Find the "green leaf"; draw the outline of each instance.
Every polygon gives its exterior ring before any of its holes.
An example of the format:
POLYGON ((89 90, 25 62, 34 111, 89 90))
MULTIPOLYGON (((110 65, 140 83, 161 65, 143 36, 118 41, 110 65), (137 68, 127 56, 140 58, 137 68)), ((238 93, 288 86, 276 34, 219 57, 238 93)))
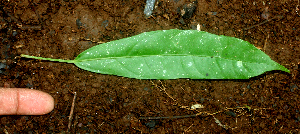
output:
POLYGON ((66 60, 37 57, 25 55, 20 55, 23 57, 31 58, 54 61, 73 63, 80 68, 97 73, 108 74, 139 79, 175 79, 180 78, 203 79, 247 79, 251 77, 257 76, 267 71, 276 70, 281 70, 289 73, 290 71, 281 65, 270 59, 270 57, 246 41, 232 37, 214 35, 203 31, 191 30, 179 30, 173 29, 171 30, 167 30, 147 32, 134 36, 98 45, 91 48, 83 52, 76 57, 75 60, 66 60))

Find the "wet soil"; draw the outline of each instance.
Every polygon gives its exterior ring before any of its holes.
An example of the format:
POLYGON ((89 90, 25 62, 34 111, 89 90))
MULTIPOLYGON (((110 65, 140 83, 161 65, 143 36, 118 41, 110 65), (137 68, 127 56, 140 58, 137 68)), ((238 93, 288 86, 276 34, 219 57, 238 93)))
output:
POLYGON ((196 1, 182 0, 161 0, 157 1, 151 17, 147 18, 143 12, 146 0, 91 0, 76 1, 72 0, 50 1, 29 0, 19 1, 1 1, 0 19, 1 43, 0 86, 30 88, 47 92, 55 98, 55 108, 51 113, 41 116, 0 116, 0 133, 64 133, 68 132, 69 116, 75 91, 77 93, 73 117, 69 133, 299 133, 300 111, 299 92, 300 82, 299 78, 300 50, 300 15, 296 0, 265 1, 243 0, 200 0, 196 1), (236 37, 248 41, 269 55, 271 59, 283 65, 290 70, 290 74, 278 71, 274 71, 246 80, 192 80, 188 79, 166 80, 139 80, 109 75, 92 73, 78 68, 72 64, 61 63, 19 58, 19 54, 25 54, 52 58, 73 59, 81 52, 101 42, 106 42, 136 35, 144 32, 165 29, 196 29, 197 24, 201 24, 201 30, 215 34, 236 37), (201 107, 195 110, 190 109, 191 106, 201 107))

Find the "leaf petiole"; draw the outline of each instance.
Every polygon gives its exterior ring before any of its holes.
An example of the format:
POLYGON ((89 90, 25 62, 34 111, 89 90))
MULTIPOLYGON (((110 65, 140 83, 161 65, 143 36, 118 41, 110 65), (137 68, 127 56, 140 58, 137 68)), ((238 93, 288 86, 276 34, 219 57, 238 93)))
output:
POLYGON ((69 60, 59 59, 46 58, 33 56, 21 54, 20 56, 22 57, 36 59, 41 60, 54 61, 68 63, 74 63, 77 61, 73 60, 69 60))

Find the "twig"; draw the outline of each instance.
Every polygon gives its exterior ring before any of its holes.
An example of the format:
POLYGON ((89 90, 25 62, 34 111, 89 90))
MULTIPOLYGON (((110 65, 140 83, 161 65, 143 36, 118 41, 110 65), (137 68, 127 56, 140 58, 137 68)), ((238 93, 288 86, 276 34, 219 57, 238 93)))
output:
POLYGON ((153 85, 160 89, 160 90, 164 91, 165 94, 170 98, 177 104, 175 99, 170 95, 167 93, 166 89, 161 81, 159 79, 160 84, 161 82, 162 87, 161 87, 156 84, 155 84, 151 81, 153 85))
POLYGON ((96 43, 101 44, 106 43, 101 41, 96 42, 98 41, 94 41, 91 39, 83 37, 80 37, 79 40, 82 41, 89 41, 93 43, 96 43))
POLYGON ((190 125, 186 130, 183 131, 186 132, 195 124, 190 125))
POLYGON ((42 28, 42 26, 40 25, 34 26, 26 25, 21 26, 23 27, 18 27, 22 30, 26 30, 30 29, 35 30, 41 30, 42 28))
POLYGON ((167 119, 174 119, 183 118, 187 118, 196 117, 197 115, 198 114, 194 114, 192 115, 188 115, 176 116, 162 117, 139 117, 139 119, 143 120, 147 119, 148 120, 152 120, 167 119))
POLYGON ((78 93, 74 92, 74 96, 71 109, 69 117, 68 130, 67 132, 69 132, 71 125, 73 115, 75 104, 75 102, 77 94, 78 93))
MULTIPOLYGON (((246 105, 245 105, 241 107, 229 108, 226 107, 225 109, 217 111, 213 113, 207 112, 201 112, 196 110, 198 113, 190 115, 175 116, 161 117, 139 117, 139 120, 154 120, 167 119, 171 119, 188 118, 195 117, 199 116, 206 117, 210 116, 214 118, 216 124, 217 124, 223 128, 227 130, 230 129, 232 130, 238 128, 236 127, 230 127, 229 125, 225 125, 221 123, 221 121, 216 118, 215 115, 228 111, 232 110, 236 113, 241 113, 237 116, 242 116, 246 114, 248 112, 243 110, 249 109, 247 110, 250 111, 254 110, 253 111, 265 109, 263 110, 271 109, 269 108, 261 108, 255 109, 257 108, 252 109, 252 108, 246 105)), ((176 105, 182 108, 189 110, 193 110, 193 108, 188 108, 187 106, 183 106, 178 103, 173 97, 166 92, 166 88, 165 87, 161 81, 159 81, 161 84, 161 86, 159 86, 151 81, 154 86, 162 91, 164 91, 164 93, 176 103, 176 105)), ((190 129, 191 126, 186 130, 190 129)), ((252 115, 253 114, 249 115, 252 116, 252 115)), ((201 106, 203 106, 202 104, 201 106)))
POLYGON ((230 129, 230 126, 224 125, 216 118, 213 116, 214 119, 216 124, 217 124, 223 128, 227 130, 229 127, 230 129))
POLYGON ((101 126, 97 126, 100 127, 106 122, 103 122, 99 125, 101 126))
POLYGON ((261 25, 270 21, 277 18, 281 19, 284 17, 282 16, 278 15, 270 19, 268 19, 260 23, 244 29, 242 30, 248 30, 260 25, 261 25))

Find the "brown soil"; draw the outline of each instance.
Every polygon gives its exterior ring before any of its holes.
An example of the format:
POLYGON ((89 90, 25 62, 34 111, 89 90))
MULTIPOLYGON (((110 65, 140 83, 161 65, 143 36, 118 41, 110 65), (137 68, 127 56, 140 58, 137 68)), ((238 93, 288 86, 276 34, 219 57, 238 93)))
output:
POLYGON ((196 4, 186 0, 157 0, 155 8, 151 17, 146 19, 143 12, 146 0, 94 0, 90 1, 84 0, 80 2, 72 0, 51 1, 25 0, 21 2, 12 0, 8 1, 1 2, 0 16, 1 44, 0 87, 16 87, 31 88, 47 92, 55 98, 55 108, 51 113, 41 116, 0 116, 0 133, 64 133, 68 131, 69 116, 74 96, 73 92, 77 92, 72 123, 69 132, 74 133, 299 133, 300 125, 299 78, 300 50, 299 46, 300 40, 300 12, 297 7, 298 0, 272 0, 262 1, 246 0, 242 1, 234 0, 198 0, 196 4), (196 29, 197 24, 201 24, 201 30, 220 35, 232 36, 248 41, 268 54, 272 59, 290 69, 290 74, 278 71, 269 72, 249 80, 192 80, 188 79, 168 80, 140 80, 93 73, 79 69, 72 64, 17 58, 22 54, 54 58, 73 59, 81 52, 98 44, 87 40, 90 39, 97 42, 106 42, 132 36, 144 32, 165 29, 196 29), (202 104, 204 108, 193 110, 187 109, 195 104, 202 104), (169 117, 157 119, 144 119, 140 117, 169 117), (190 12, 191 7, 195 7, 193 14, 182 14, 190 12), (196 117, 184 116, 196 114, 196 117))

